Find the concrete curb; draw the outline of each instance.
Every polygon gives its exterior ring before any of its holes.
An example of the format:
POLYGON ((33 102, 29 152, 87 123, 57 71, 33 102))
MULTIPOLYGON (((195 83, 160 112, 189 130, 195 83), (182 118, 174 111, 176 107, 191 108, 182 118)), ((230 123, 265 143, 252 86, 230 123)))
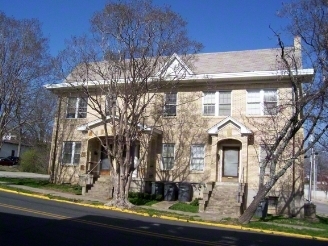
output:
POLYGON ((275 231, 265 230, 245 227, 241 226, 221 224, 210 222, 197 221, 182 219, 164 215, 159 216, 155 215, 152 216, 147 213, 143 213, 126 209, 122 209, 114 207, 111 207, 103 205, 96 205, 80 203, 57 199, 50 198, 45 195, 32 194, 8 189, 0 188, 0 191, 17 194, 31 197, 59 202, 77 205, 87 207, 109 210, 126 213, 139 215, 147 217, 151 217, 163 219, 167 220, 176 221, 194 224, 204 225, 222 228, 229 229, 246 231, 264 233, 273 235, 277 235, 291 237, 316 240, 321 241, 328 241, 328 238, 316 237, 305 235, 275 231))

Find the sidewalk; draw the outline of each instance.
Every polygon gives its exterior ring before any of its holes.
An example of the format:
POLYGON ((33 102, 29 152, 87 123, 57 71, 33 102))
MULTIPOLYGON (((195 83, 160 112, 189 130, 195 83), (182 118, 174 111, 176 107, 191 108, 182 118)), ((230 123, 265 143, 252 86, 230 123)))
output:
POLYGON ((40 174, 33 173, 21 172, 16 172, 0 171, 0 177, 17 178, 31 178, 40 179, 44 179, 46 180, 50 178, 50 175, 40 174))

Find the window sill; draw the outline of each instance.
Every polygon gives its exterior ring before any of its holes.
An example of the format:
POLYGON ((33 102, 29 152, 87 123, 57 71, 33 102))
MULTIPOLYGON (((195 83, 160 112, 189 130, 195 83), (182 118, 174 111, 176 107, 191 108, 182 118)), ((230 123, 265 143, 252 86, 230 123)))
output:
POLYGON ((265 118, 274 117, 278 117, 278 115, 247 115, 246 113, 246 117, 251 118, 265 118))
POLYGON ((229 116, 215 115, 202 115, 202 117, 207 118, 222 118, 222 119, 227 117, 231 117, 231 115, 229 116))
POLYGON ((63 119, 70 120, 83 120, 87 119, 87 117, 81 118, 66 118, 66 117, 63 119))
POLYGON ((204 172, 204 170, 201 171, 197 170, 190 170, 190 173, 193 174, 203 174, 204 172))

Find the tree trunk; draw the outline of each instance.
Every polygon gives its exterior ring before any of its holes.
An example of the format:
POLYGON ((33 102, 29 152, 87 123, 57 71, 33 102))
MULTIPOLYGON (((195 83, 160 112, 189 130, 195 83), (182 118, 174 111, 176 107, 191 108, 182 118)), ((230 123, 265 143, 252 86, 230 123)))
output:
POLYGON ((254 199, 249 206, 242 215, 238 218, 239 223, 244 224, 248 224, 256 211, 257 208, 259 203, 263 200, 269 189, 266 189, 265 186, 262 186, 259 190, 257 194, 254 198, 254 199))
MULTIPOLYGON (((129 180, 123 175, 119 172, 115 172, 114 181, 114 195, 112 200, 105 205, 121 208, 132 208, 134 205, 129 202, 128 198, 129 184, 128 185, 129 180)), ((124 168, 120 168, 121 171, 124 168)))

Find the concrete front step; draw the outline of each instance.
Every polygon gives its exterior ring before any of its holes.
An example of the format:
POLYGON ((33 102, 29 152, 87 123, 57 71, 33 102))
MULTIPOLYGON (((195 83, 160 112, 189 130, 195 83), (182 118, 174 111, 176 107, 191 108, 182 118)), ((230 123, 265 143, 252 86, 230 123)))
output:
POLYGON ((87 196, 100 199, 111 199, 112 197, 112 193, 113 187, 111 179, 109 176, 100 176, 96 182, 95 182, 91 188, 86 194, 86 196, 87 196))
POLYGON ((237 199, 239 184, 237 183, 221 182, 223 183, 215 183, 205 211, 207 213, 215 213, 228 216, 231 217, 236 217, 240 215, 240 205, 242 205, 237 202, 237 199))

